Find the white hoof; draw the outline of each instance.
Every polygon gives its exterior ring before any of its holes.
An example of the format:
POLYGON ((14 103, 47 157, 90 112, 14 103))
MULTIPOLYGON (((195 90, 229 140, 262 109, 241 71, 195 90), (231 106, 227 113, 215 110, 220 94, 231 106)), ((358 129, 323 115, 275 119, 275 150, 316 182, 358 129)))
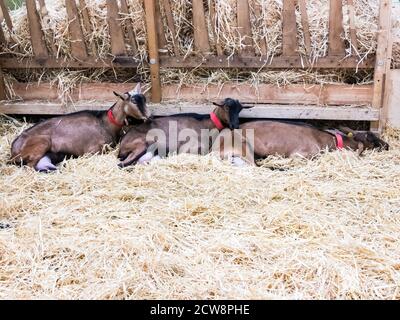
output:
POLYGON ((45 172, 57 170, 57 167, 53 165, 49 157, 47 156, 42 157, 35 167, 36 170, 40 172, 45 172))
POLYGON ((139 159, 137 163, 140 164, 146 164, 150 162, 154 157, 154 154, 152 152, 148 152, 145 154, 140 158, 139 159))
POLYGON ((244 167, 248 165, 246 161, 243 160, 239 157, 232 157, 230 160, 231 164, 238 167, 244 167))
POLYGON ((151 160, 150 162, 152 163, 155 162, 160 161, 162 158, 158 155, 156 156, 154 156, 151 160))

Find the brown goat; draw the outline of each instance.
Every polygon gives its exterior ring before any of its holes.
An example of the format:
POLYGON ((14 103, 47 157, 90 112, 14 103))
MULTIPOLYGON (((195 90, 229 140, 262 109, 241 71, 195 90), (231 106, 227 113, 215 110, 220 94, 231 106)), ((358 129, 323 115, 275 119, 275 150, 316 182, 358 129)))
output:
POLYGON ((252 121, 239 125, 244 137, 243 141, 247 144, 251 144, 250 149, 254 150, 254 156, 246 157, 242 157, 242 152, 243 146, 235 150, 227 150, 224 152, 230 152, 233 156, 245 158, 249 163, 254 163, 254 159, 265 158, 271 155, 279 155, 285 157, 293 157, 297 155, 307 158, 311 158, 327 148, 330 151, 338 149, 348 149, 357 151, 360 155, 364 150, 368 149, 389 150, 389 145, 371 132, 355 132, 348 128, 341 128, 341 132, 336 130, 332 131, 328 130, 324 131, 307 124, 294 123, 281 121, 273 121, 262 120, 258 121, 252 121), (254 143, 245 138, 247 132, 251 132, 254 137, 254 143))
POLYGON ((174 152, 185 153, 204 154, 210 152, 210 146, 218 135, 219 131, 226 127, 234 129, 239 127, 239 114, 244 107, 236 100, 227 98, 221 104, 214 103, 217 107, 210 115, 188 114, 183 114, 172 116, 162 117, 155 119, 150 123, 146 123, 132 128, 128 132, 121 140, 119 158, 121 160, 120 167, 125 167, 130 165, 150 161, 158 153, 159 156, 174 152), (204 139, 204 133, 209 135, 204 139))
POLYGON ((120 99, 107 111, 83 111, 56 117, 43 121, 24 131, 13 142, 11 148, 11 162, 18 164, 23 164, 33 168, 39 171, 47 171, 56 169, 53 163, 60 162, 66 156, 79 156, 101 152, 105 145, 115 145, 119 141, 122 128, 124 125, 128 116, 146 121, 150 118, 150 114, 146 106, 146 98, 141 94, 139 83, 136 88, 129 93, 122 94, 114 93, 120 99))

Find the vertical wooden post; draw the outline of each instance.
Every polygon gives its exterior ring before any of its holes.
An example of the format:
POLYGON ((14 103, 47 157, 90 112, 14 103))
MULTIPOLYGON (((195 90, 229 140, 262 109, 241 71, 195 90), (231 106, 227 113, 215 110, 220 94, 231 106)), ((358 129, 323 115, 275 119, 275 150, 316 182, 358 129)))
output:
POLYGON ((241 50, 241 56, 254 56, 254 49, 253 45, 251 25, 250 21, 250 17, 249 0, 237 0, 237 17, 238 29, 241 39, 244 39, 243 43, 245 46, 245 48, 241 50))
POLYGON ((355 13, 354 0, 347 0, 348 8, 349 19, 350 31, 350 38, 352 49, 352 54, 355 55, 357 54, 358 50, 357 36, 356 32, 355 19, 355 13))
POLYGON ((196 50, 202 53, 206 53, 210 52, 210 48, 208 34, 208 30, 206 24, 205 13, 204 9, 203 0, 193 0, 192 4, 193 6, 192 10, 193 14, 194 41, 195 47, 196 50))
MULTIPOLYGON (((114 56, 126 56, 126 51, 124 37, 119 19, 119 8, 117 0, 107 0, 107 17, 109 26, 109 30, 111 41, 111 51, 114 56)), ((66 1, 72 1, 68 0, 66 1)))
POLYGON ((151 80, 152 85, 151 94, 151 98, 152 102, 157 103, 161 102, 162 95, 161 94, 160 71, 159 59, 158 46, 157 27, 156 22, 156 5, 155 0, 144 0, 145 7, 146 25, 148 36, 147 42, 148 42, 149 57, 151 80))
POLYGON ((297 0, 283 0, 283 11, 282 15, 283 23, 283 56, 292 56, 297 55, 298 46, 297 37, 296 14, 295 9, 296 11, 296 4, 297 0))
MULTIPOLYGON (((263 9, 261 4, 254 3, 254 9, 255 15, 257 19, 262 21, 261 26, 259 25, 257 25, 257 27, 262 29, 262 32, 264 35, 265 31, 264 27, 260 27, 264 25, 263 20, 263 9)), ((261 56, 265 56, 267 55, 268 47, 267 39, 265 35, 260 39, 260 43, 259 44, 261 56)))
MULTIPOLYGON (((79 0, 80 11, 82 15, 83 19, 84 27, 86 33, 91 34, 92 34, 93 30, 93 29, 90 22, 90 18, 86 2, 85 0, 79 0)), ((91 41, 91 50, 93 55, 96 56, 97 54, 97 49, 95 44, 94 41, 91 41)))
POLYGON ((311 52, 311 38, 309 26, 309 22, 306 4, 305 0, 299 0, 299 5, 301 16, 301 21, 303 29, 306 52, 309 55, 311 52))
POLYGON ((26 0, 27 13, 29 22, 30 33, 31 37, 31 41, 34 54, 37 58, 46 58, 49 56, 47 47, 46 46, 44 38, 44 34, 42 28, 39 15, 37 11, 36 4, 35 0, 26 0))
POLYGON ((88 57, 86 46, 82 29, 79 18, 79 15, 75 0, 67 0, 65 2, 69 25, 68 26, 69 32, 71 39, 71 49, 73 57, 79 59, 84 59, 88 57))
MULTIPOLYGON (((132 25, 132 21, 131 18, 126 18, 124 25, 125 25, 125 30, 128 35, 130 46, 131 44, 132 50, 135 54, 137 51, 137 47, 134 32, 132 25)), ((121 0, 121 13, 127 16, 129 15, 129 9, 128 4, 126 0, 121 0)))
POLYGON ((371 123, 371 130, 382 132, 386 124, 387 116, 387 106, 384 107, 383 101, 384 99, 386 77, 390 70, 391 64, 391 48, 388 47, 391 42, 391 0, 381 0, 380 4, 379 19, 378 42, 376 56, 376 62, 375 66, 373 96, 372 107, 380 110, 380 118, 379 123, 375 122, 371 123))
POLYGON ((212 31, 214 36, 217 53, 218 56, 222 56, 224 53, 221 45, 219 40, 219 36, 216 31, 216 29, 215 29, 218 22, 216 11, 217 1, 219 0, 214 0, 214 4, 211 0, 209 9, 210 11, 210 15, 212 27, 212 31))
POLYGON ((157 33, 158 43, 158 47, 160 54, 164 54, 162 55, 168 54, 167 43, 165 34, 164 29, 163 21, 160 7, 160 3, 159 0, 157 0, 155 6, 155 13, 156 23, 157 33))
POLYGON ((6 94, 6 88, 4 80, 3 72, 0 68, 0 101, 6 100, 7 99, 6 94))
POLYGON ((345 46, 341 36, 344 32, 343 23, 343 10, 342 1, 336 0, 330 0, 329 23, 329 54, 331 55, 344 56, 345 52, 345 46))

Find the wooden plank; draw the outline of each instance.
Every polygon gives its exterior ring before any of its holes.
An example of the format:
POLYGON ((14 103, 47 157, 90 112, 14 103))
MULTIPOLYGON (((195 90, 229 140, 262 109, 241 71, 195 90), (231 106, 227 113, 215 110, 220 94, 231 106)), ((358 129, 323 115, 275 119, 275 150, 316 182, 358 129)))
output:
POLYGON ((167 24, 169 29, 171 33, 171 37, 173 45, 173 48, 175 56, 179 56, 180 55, 179 48, 177 44, 176 35, 176 31, 171 8, 170 0, 164 0, 162 1, 164 9, 164 10, 167 20, 167 24))
POLYGON ((217 51, 217 55, 221 56, 225 54, 224 53, 221 45, 219 40, 219 36, 216 30, 216 27, 218 23, 218 18, 216 12, 216 7, 217 3, 215 3, 219 0, 215 0, 210 2, 210 6, 209 11, 210 9, 210 15, 212 27, 212 31, 214 35, 216 49, 217 51))
POLYGON ((58 54, 57 53, 57 48, 55 44, 55 39, 53 31, 48 27, 50 20, 49 16, 48 15, 48 11, 46 7, 45 0, 39 0, 40 11, 39 11, 43 26, 44 29, 47 29, 47 33, 50 39, 50 53, 54 55, 58 54))
POLYGON ((194 40, 195 50, 201 53, 206 54, 210 52, 210 47, 208 35, 208 29, 206 23, 205 13, 204 9, 203 0, 192 0, 193 9, 192 7, 193 14, 193 18, 194 40))
POLYGON ((167 42, 164 29, 164 25, 161 12, 160 5, 159 1, 156 1, 155 7, 156 25, 157 29, 158 47, 159 54, 164 55, 168 54, 167 42))
POLYGON ((9 12, 8 8, 5 3, 4 0, 0 0, 0 7, 8 29, 11 31, 13 31, 13 26, 11 18, 9 12))
MULTIPOLYGON (((230 58, 210 56, 205 58, 201 57, 189 57, 185 58, 177 57, 160 57, 160 63, 163 68, 193 68, 199 66, 212 69, 222 68, 227 69, 237 68, 246 69, 258 69, 262 68, 269 69, 285 69, 289 68, 298 69, 305 69, 309 68, 322 69, 374 69, 375 57, 370 57, 359 64, 358 58, 352 57, 344 58, 343 56, 319 58, 315 63, 311 64, 307 61, 302 61, 300 57, 274 57, 272 61, 263 57, 241 57, 235 56, 230 58)), ((51 58, 44 59, 26 58, 21 59, 2 57, 0 55, 0 67, 7 69, 26 69, 49 68, 55 69, 60 68, 137 68, 138 64, 132 57, 120 57, 113 59, 97 59, 93 57, 80 61, 51 58)))
POLYGON ((156 20, 156 0, 144 0, 145 8, 146 27, 148 35, 148 50, 150 67, 151 81, 152 86, 151 91, 151 98, 152 102, 160 102, 162 97, 161 91, 160 72, 160 67, 158 47, 157 23, 156 20))
POLYGON ((261 68, 270 69, 286 69, 290 68, 299 69, 316 68, 333 69, 337 69, 341 68, 346 69, 372 69, 374 64, 374 58, 371 57, 361 63, 360 64, 358 59, 354 57, 345 58, 344 56, 335 56, 320 58, 311 64, 309 61, 303 60, 298 56, 292 56, 288 57, 284 56, 274 57, 272 61, 266 58, 234 56, 230 58, 224 58, 212 56, 206 57, 191 56, 186 58, 166 57, 161 57, 161 64, 163 68, 192 68, 200 66, 203 68, 229 68, 252 69, 257 69, 261 68))
MULTIPOLYGON (((384 91, 384 87, 386 75, 390 69, 391 61, 391 57, 389 49, 391 25, 391 0, 381 0, 380 6, 379 17, 378 45, 377 47, 374 80, 373 97, 372 106, 376 109, 380 110, 383 106, 384 91)), ((383 116, 378 124, 378 122, 371 124, 371 129, 381 131, 385 124, 385 120, 383 116)))
POLYGON ((6 40, 3 29, 1 23, 1 19, 0 21, 0 43, 5 44, 6 44, 6 40))
POLYGON ((121 25, 119 18, 119 9, 117 1, 113 0, 107 0, 107 18, 109 27, 109 31, 111 40, 111 51, 114 56, 126 56, 127 54, 125 46, 124 37, 122 30, 121 25))
MULTIPOLYGON (((79 7, 81 15, 82 15, 85 32, 88 34, 92 34, 93 30, 90 20, 90 18, 88 8, 86 2, 86 0, 79 0, 79 7)), ((91 41, 90 47, 92 55, 96 56, 97 54, 97 49, 95 44, 94 41, 91 41)))
POLYGON ((84 59, 88 57, 86 46, 84 39, 84 37, 80 23, 78 11, 75 0, 71 1, 72 0, 66 0, 65 2, 68 19, 68 28, 71 40, 71 46, 72 56, 77 59, 84 59))
POLYGON ((354 0, 347 0, 348 7, 349 21, 350 38, 352 50, 352 54, 354 55, 358 53, 358 46, 356 29, 355 20, 355 11, 354 0))
POLYGON ((329 23, 329 55, 340 55, 345 54, 345 47, 343 39, 341 38, 344 33, 343 22, 343 14, 342 1, 334 0, 330 0, 329 23))
POLYGON ((121 13, 126 17, 127 17, 125 21, 124 21, 126 33, 127 33, 129 41, 130 46, 131 45, 133 53, 136 53, 137 51, 136 37, 135 36, 132 24, 133 24, 132 19, 128 17, 129 13, 129 8, 126 0, 120 0, 121 2, 121 13))
MULTIPOLYGON (((370 105, 372 101, 372 85, 353 86, 351 85, 327 85, 323 86, 317 85, 292 85, 285 87, 279 87, 275 85, 265 84, 261 84, 256 88, 246 84, 225 83, 222 85, 208 85, 205 89, 203 85, 167 85, 163 86, 163 100, 178 100, 199 101, 206 102, 210 100, 228 97, 236 98, 246 103, 257 103, 290 104, 295 102, 297 104, 320 105, 370 105)), ((75 102, 87 100, 112 101, 114 98, 113 91, 129 91, 137 84, 133 83, 92 83, 88 84, 82 84, 71 92, 71 99, 75 102)), ((36 84, 14 83, 13 88, 16 95, 24 100, 39 100, 45 97, 49 100, 58 100, 58 89, 47 83, 36 84)))
POLYGON ((39 15, 36 8, 36 4, 35 0, 26 0, 27 13, 29 22, 30 33, 32 46, 34 54, 38 59, 46 58, 49 56, 47 47, 45 43, 44 36, 40 20, 39 15))
POLYGON ((240 36, 241 46, 240 55, 245 56, 253 56, 254 54, 253 40, 250 20, 249 0, 237 0, 237 17, 238 31, 240 36))
MULTIPOLYGON (((379 111, 371 108, 354 108, 332 107, 317 107, 297 105, 290 106, 272 105, 256 105, 251 109, 246 109, 241 112, 240 117, 245 118, 296 119, 342 120, 372 121, 379 118, 379 111)), ((115 99, 108 104, 102 103, 87 103, 64 106, 58 103, 44 103, 40 102, 18 103, 12 103, 6 102, 0 103, 0 113, 9 114, 43 114, 53 115, 85 110, 107 110, 111 104, 115 99)), ((207 106, 200 104, 187 103, 178 105, 169 105, 162 108, 154 105, 148 105, 154 116, 164 116, 181 113, 190 113, 194 112, 202 114, 207 114, 215 108, 211 103, 207 106)))
POLYGON ((311 38, 309 25, 309 21, 306 4, 305 0, 299 0, 299 5, 301 16, 301 21, 303 29, 304 39, 306 49, 306 53, 309 55, 311 52, 311 38))
MULTIPOLYGON (((261 26, 259 25, 257 25, 257 27, 262 29, 262 34, 265 34, 265 30, 263 20, 262 6, 258 2, 254 3, 254 10, 257 21, 261 21, 261 26)), ((260 52, 262 56, 266 56, 267 54, 268 46, 268 42, 266 36, 265 36, 261 38, 259 44, 260 52)))
POLYGON ((388 109, 387 120, 389 125, 394 128, 400 129, 400 90, 394 89, 400 87, 400 70, 391 70, 388 75, 388 79, 386 88, 387 88, 386 92, 388 93, 388 109))
POLYGON ((0 101, 5 100, 7 99, 6 92, 6 87, 5 85, 3 72, 0 68, 0 101))
POLYGON ((296 21, 296 16, 295 12, 296 8, 296 0, 283 0, 283 10, 282 15, 283 35, 282 43, 283 47, 283 56, 293 56, 298 54, 297 28, 296 21))
POLYGON ((17 59, 15 58, 0 58, 0 66, 4 69, 30 69, 47 68, 51 69, 68 68, 133 68, 133 69, 137 68, 139 64, 131 57, 118 57, 111 59, 100 59, 93 57, 89 57, 83 60, 66 60, 63 58, 55 58, 53 57, 40 59, 32 58, 17 59))

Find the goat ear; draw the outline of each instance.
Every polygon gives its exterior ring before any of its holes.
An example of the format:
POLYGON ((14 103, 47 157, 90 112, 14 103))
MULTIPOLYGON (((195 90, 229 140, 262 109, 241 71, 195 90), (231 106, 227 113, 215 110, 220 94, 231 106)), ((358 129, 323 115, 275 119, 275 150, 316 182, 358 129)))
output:
POLYGON ((361 141, 360 143, 359 141, 358 146, 357 152, 358 156, 361 156, 364 150, 366 149, 364 149, 364 145, 361 141))
POLYGON ((141 94, 142 92, 141 85, 142 84, 138 83, 135 88, 131 91, 129 93, 130 95, 141 94))
POLYGON ((113 90, 114 95, 118 97, 122 100, 125 100, 125 97, 122 95, 114 91, 113 90))
POLYGON ((254 107, 254 106, 247 105, 243 105, 241 106, 245 109, 250 109, 254 107))

